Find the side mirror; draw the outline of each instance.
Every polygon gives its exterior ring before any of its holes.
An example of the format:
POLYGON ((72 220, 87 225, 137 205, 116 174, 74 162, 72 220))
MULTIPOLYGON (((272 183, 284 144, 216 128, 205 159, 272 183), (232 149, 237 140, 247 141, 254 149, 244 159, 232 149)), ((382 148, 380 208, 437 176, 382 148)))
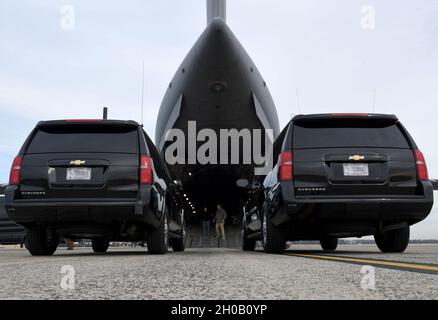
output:
POLYGON ((236 183, 237 187, 242 188, 247 188, 249 185, 250 184, 248 180, 246 179, 240 179, 236 181, 236 183))

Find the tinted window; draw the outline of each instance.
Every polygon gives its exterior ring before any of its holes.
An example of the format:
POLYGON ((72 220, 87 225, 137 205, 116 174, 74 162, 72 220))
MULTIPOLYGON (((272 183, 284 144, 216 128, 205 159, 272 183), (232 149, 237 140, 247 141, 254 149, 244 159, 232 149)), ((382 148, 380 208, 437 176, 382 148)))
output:
POLYGON ((390 148, 409 148, 409 145, 405 137, 396 123, 387 121, 371 120, 336 120, 315 121, 307 121, 295 124, 293 132, 293 141, 295 149, 304 148, 324 148, 347 147, 367 147, 390 148))
POLYGON ((38 153, 60 153, 78 152, 83 153, 94 152, 99 153, 103 152, 114 153, 138 153, 138 137, 137 128, 133 127, 92 125, 61 125, 63 126, 49 127, 39 129, 33 138, 27 150, 27 154, 38 153))

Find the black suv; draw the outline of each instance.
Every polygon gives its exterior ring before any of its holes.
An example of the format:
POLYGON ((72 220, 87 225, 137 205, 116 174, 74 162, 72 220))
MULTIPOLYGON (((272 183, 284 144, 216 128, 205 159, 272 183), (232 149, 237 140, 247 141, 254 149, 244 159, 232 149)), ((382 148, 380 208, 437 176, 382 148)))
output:
POLYGON ((382 252, 403 252, 408 246, 411 225, 419 222, 427 217, 433 205, 433 187, 429 177, 424 157, 407 131, 394 115, 363 114, 322 114, 296 116, 286 127, 274 143, 273 150, 274 168, 264 179, 258 217, 254 213, 245 215, 243 228, 244 244, 248 248, 253 249, 255 240, 260 236, 266 252, 275 253, 284 250, 286 240, 320 240, 323 250, 336 250, 339 238, 373 235, 377 245, 382 252), (254 229, 254 225, 260 225, 260 230, 254 229), (258 219, 261 223, 255 224, 258 219))
POLYGON ((93 250, 100 253, 106 252, 110 241, 146 241, 150 253, 167 253, 169 242, 174 251, 183 251, 185 230, 183 207, 180 182, 172 180, 167 168, 149 137, 138 123, 131 121, 105 120, 61 120, 40 122, 30 134, 12 165, 9 184, 5 192, 5 207, 10 218, 27 228, 26 247, 32 255, 52 255, 56 250, 60 236, 71 239, 91 238, 93 250))

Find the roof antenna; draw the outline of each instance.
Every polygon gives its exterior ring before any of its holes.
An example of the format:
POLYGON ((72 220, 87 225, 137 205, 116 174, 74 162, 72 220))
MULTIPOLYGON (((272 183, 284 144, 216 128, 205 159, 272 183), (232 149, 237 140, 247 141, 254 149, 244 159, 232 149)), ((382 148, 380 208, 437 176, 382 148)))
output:
POLYGON ((144 120, 144 95, 145 77, 145 68, 144 59, 142 62, 142 86, 141 103, 141 126, 143 126, 144 120))
POLYGON ((371 112, 375 113, 376 111, 376 100, 377 90, 375 87, 374 91, 373 102, 373 108, 372 110, 374 110, 371 112))
POLYGON ((301 108, 300 97, 298 88, 296 88, 296 94, 298 109, 298 114, 301 114, 301 108))
POLYGON ((103 120, 107 120, 108 118, 108 109, 109 108, 105 107, 103 109, 103 120))

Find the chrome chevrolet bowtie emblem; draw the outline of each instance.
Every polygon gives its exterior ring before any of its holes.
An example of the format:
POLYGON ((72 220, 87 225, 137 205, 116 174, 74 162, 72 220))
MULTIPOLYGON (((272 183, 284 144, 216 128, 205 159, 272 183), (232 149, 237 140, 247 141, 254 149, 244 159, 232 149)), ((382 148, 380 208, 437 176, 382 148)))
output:
POLYGON ((350 160, 357 161, 364 160, 365 158, 365 156, 355 155, 354 156, 350 156, 349 159, 350 160))
POLYGON ((71 161, 70 164, 71 165, 79 166, 85 164, 85 161, 77 160, 73 160, 75 161, 71 161))

